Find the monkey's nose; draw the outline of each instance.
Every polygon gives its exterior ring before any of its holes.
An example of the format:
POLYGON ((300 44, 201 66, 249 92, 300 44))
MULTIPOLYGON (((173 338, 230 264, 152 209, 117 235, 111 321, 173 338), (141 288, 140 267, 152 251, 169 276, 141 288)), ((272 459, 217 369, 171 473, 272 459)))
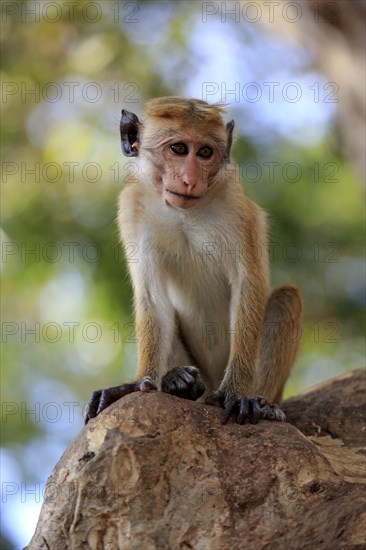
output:
POLYGON ((194 195, 195 190, 196 186, 196 182, 195 181, 193 182, 188 182, 190 183, 184 182, 186 186, 186 193, 189 195, 194 195))

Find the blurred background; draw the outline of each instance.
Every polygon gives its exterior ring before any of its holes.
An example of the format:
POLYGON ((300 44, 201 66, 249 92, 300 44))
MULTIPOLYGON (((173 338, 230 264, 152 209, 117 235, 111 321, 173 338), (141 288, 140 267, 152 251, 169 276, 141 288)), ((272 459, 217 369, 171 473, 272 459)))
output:
POLYGON ((2 2, 2 160, 2 504, 2 549, 18 549, 28 542, 34 530, 42 501, 44 483, 63 452, 83 426, 82 410, 92 390, 113 385, 132 376, 136 366, 131 290, 116 227, 116 200, 127 178, 136 168, 133 161, 121 156, 118 125, 121 107, 143 116, 145 100, 162 95, 178 95, 227 104, 227 116, 237 121, 233 156, 246 193, 269 213, 269 240, 273 285, 294 282, 303 290, 305 313, 301 347, 297 363, 286 390, 286 396, 294 395, 314 384, 344 372, 364 366, 364 236, 365 64, 364 35, 365 3, 328 1, 300 2, 125 2, 107 1, 2 2))

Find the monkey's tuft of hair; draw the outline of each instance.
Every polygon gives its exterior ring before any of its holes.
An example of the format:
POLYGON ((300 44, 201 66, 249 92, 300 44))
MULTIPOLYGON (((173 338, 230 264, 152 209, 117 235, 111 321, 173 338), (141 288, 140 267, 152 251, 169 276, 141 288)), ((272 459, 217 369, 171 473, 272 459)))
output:
POLYGON ((177 97, 165 97, 154 99, 147 102, 145 115, 148 117, 165 119, 168 123, 172 121, 175 122, 179 121, 184 124, 190 124, 193 128, 198 124, 198 129, 205 125, 205 130, 207 131, 212 129, 217 132, 218 128, 224 130, 224 122, 222 116, 225 111, 225 106, 218 104, 209 104, 205 101, 193 99, 188 99, 177 97))

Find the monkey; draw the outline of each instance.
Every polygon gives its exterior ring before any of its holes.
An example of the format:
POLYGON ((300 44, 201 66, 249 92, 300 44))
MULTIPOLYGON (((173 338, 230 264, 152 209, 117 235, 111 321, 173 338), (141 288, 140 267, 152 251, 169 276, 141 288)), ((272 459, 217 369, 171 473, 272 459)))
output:
POLYGON ((217 104, 209 104, 202 100, 176 97, 162 97, 147 102, 143 123, 135 114, 122 109, 120 125, 121 148, 124 155, 136 158, 139 172, 129 179, 119 198, 118 226, 124 247, 134 242, 137 252, 137 261, 128 263, 133 288, 138 361, 136 375, 133 381, 93 393, 87 406, 85 417, 86 423, 119 398, 136 391, 147 392, 158 390, 182 398, 194 400, 200 399, 222 408, 221 421, 225 425, 231 417, 241 425, 246 420, 254 424, 261 418, 284 421, 285 416, 279 404, 298 350, 302 310, 301 292, 295 285, 287 284, 270 292, 266 221, 265 211, 247 197, 230 160, 234 121, 224 122, 225 106, 217 104))

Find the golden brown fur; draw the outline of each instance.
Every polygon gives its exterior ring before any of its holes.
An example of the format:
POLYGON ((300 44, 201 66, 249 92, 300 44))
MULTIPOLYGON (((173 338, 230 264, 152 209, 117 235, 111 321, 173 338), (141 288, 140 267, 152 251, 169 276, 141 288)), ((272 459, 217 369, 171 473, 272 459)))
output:
POLYGON ((137 181, 131 181, 121 193, 119 208, 119 225, 122 239, 125 244, 133 242, 138 244, 138 262, 129 264, 134 289, 138 345, 138 363, 137 377, 150 376, 156 383, 171 368, 193 360, 202 373, 209 392, 217 390, 223 394, 226 400, 253 395, 258 392, 270 400, 280 400, 285 382, 293 365, 297 349, 302 306, 299 290, 293 286, 282 287, 269 295, 269 265, 266 247, 266 226, 264 212, 247 198, 228 165, 231 134, 222 121, 223 107, 199 101, 173 97, 155 99, 147 103, 144 122, 140 129, 137 181), (213 157, 207 161, 196 156, 181 168, 186 160, 171 155, 170 144, 186 141, 192 151, 207 145, 213 149, 213 157), (204 331, 207 326, 215 329, 210 346, 204 342, 204 331), (181 196, 184 190, 191 190, 193 206, 181 196), (196 175, 190 186, 188 182, 190 170, 196 175), (174 187, 174 194, 164 198, 170 187, 174 187))
POLYGON ((202 101, 171 97, 148 101, 143 124, 134 113, 122 110, 120 129, 122 152, 129 157, 136 157, 138 172, 131 177, 120 196, 118 221, 122 240, 127 249, 132 244, 137 253, 128 265, 133 285, 138 349, 138 364, 135 381, 95 392, 88 403, 85 418, 87 422, 116 400, 131 392, 161 390, 167 393, 194 400, 206 393, 208 403, 220 405, 223 409, 222 423, 234 415, 241 424, 246 418, 254 423, 260 418, 284 420, 284 414, 278 406, 267 401, 281 401, 284 386, 294 363, 299 343, 302 304, 299 290, 291 284, 269 292, 269 262, 266 244, 266 222, 264 212, 246 196, 230 163, 230 153, 234 121, 224 124, 222 106, 210 105, 202 101))
POLYGON ((143 124, 134 113, 122 110, 120 129, 122 152, 129 157, 136 157, 138 170, 120 195, 118 220, 122 240, 127 249, 132 244, 137 252, 129 266, 134 292, 138 354, 138 364, 135 381, 111 388, 94 392, 87 407, 86 421, 95 416, 114 401, 133 391, 150 391, 158 389, 186 399, 198 399, 205 391, 209 403, 223 407, 222 423, 234 415, 241 424, 246 418, 254 423, 260 418, 284 420, 284 414, 278 406, 267 402, 281 399, 284 386, 294 363, 299 341, 302 306, 299 290, 290 284, 269 293, 269 264, 266 243, 266 220, 263 211, 246 196, 230 163, 230 152, 234 121, 223 124, 223 106, 209 105, 203 101, 172 97, 155 99, 148 102, 143 124))

